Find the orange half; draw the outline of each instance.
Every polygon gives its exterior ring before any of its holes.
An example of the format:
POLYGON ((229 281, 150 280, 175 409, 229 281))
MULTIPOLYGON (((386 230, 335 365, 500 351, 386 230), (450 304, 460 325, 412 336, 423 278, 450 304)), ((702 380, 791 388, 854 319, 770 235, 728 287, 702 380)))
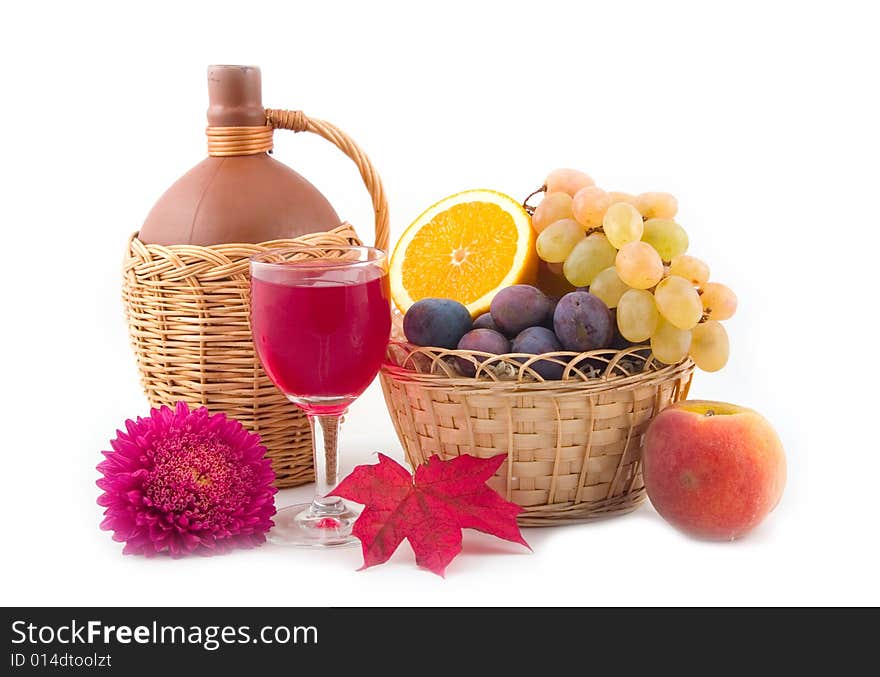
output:
POLYGON ((416 301, 429 297, 451 298, 464 304, 473 315, 486 312, 493 297, 501 289, 513 284, 534 282, 537 266, 537 257, 529 215, 517 201, 507 195, 491 190, 480 189, 462 192, 443 199, 426 210, 407 228, 394 248, 390 266, 391 293, 395 303, 403 313, 416 301))

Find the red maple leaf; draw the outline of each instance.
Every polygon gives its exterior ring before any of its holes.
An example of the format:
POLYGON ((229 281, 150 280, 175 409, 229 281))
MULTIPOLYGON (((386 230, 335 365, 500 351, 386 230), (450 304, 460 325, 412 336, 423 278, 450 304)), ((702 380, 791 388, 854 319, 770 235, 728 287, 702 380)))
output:
POLYGON ((380 453, 378 464, 357 466, 336 488, 331 494, 363 504, 364 508, 353 527, 353 533, 361 541, 365 568, 386 562, 405 538, 409 540, 418 564, 441 576, 447 566, 461 550, 461 528, 471 528, 529 547, 520 532, 515 518, 523 508, 505 500, 485 483, 508 457, 504 454, 485 459, 463 454, 445 462, 435 455, 416 469, 414 478, 402 465, 380 453))

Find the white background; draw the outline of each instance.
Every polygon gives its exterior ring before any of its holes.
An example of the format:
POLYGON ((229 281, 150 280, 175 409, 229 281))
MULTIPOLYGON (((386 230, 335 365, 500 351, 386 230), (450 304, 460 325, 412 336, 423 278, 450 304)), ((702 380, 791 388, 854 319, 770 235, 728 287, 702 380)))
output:
MULTIPOLYGON (((0 171, 3 381, 0 492, 3 521, 0 604, 536 604, 877 604, 877 430, 878 129, 876 21, 862 3, 792 3, 478 2, 433 3, 15 3, 5 9, 0 34, 2 56, 0 171), (360 551, 310 552, 267 546, 213 558, 149 560, 121 555, 121 546, 99 529, 95 464, 124 419, 147 412, 122 316, 119 270, 126 242, 165 187, 204 156, 205 66, 212 62, 262 65, 266 106, 296 108, 334 122, 353 135, 380 169, 391 201, 393 239, 423 208, 443 196, 470 187, 490 187, 523 197, 556 165, 583 168, 609 190, 668 190, 678 195, 692 250, 740 295, 740 313, 728 323, 734 353, 725 372, 698 375, 691 395, 752 405, 774 423, 787 448, 790 479, 781 505, 760 528, 738 543, 716 544, 693 541, 670 528, 648 505, 629 516, 590 525, 526 531, 535 553, 471 532, 445 580, 416 568, 405 544, 387 565, 359 573, 360 551)), ((369 202, 351 163, 321 139, 278 133, 275 154, 310 178, 366 237, 371 232, 369 202)), ((343 457, 348 468, 379 451, 403 458, 375 384, 349 415, 343 457)), ((280 507, 308 496, 305 488, 278 494, 280 507)))

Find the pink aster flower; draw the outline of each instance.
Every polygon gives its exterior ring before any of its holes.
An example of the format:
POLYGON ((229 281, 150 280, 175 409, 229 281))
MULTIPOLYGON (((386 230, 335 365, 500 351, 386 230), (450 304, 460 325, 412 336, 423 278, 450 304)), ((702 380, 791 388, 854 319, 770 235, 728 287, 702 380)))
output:
POLYGON ((176 557, 191 553, 207 555, 226 551, 234 547, 252 547, 265 541, 265 533, 273 526, 275 477, 258 436, 245 430, 240 423, 221 414, 210 415, 205 407, 190 411, 186 403, 178 401, 175 411, 166 406, 152 410, 149 417, 125 421, 126 432, 119 431, 111 444, 113 450, 103 452, 106 459, 96 467, 104 476, 96 482, 104 492, 96 502, 107 509, 100 528, 114 532, 113 539, 125 543, 123 553, 150 556, 163 553, 176 557))

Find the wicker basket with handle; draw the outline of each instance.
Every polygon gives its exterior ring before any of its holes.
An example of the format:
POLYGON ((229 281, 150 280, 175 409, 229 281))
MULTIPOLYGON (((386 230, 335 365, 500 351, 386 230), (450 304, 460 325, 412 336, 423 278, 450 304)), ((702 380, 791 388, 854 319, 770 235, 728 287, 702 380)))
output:
MULTIPOLYGON (((362 244, 353 228, 346 222, 331 231, 311 234, 299 238, 251 244, 225 244, 210 246, 144 244, 135 234, 130 238, 123 268, 123 298, 130 336, 145 392, 152 407, 182 401, 231 416, 260 436, 272 461, 279 487, 295 486, 313 480, 311 440, 307 418, 274 385, 262 369, 252 343, 249 321, 250 299, 249 256, 267 249, 304 244, 324 246, 362 244)), ((267 110, 267 128, 259 143, 271 143, 271 129, 279 128, 316 133, 334 144, 354 161, 370 194, 375 214, 375 240, 377 248, 388 248, 388 208, 380 178, 367 157, 348 136, 329 123, 309 118, 298 111, 267 110)))
POLYGON ((587 520, 632 511, 646 497, 640 468, 645 427, 666 406, 686 397, 695 365, 689 358, 674 366, 655 363, 648 349, 606 350, 580 354, 559 352, 542 356, 494 356, 466 351, 416 347, 404 342, 391 342, 380 378, 389 412, 409 462, 415 467, 437 453, 444 459, 466 453, 484 458, 503 453, 509 458, 489 483, 502 495, 525 508, 518 521, 525 526, 542 526, 587 520), (562 380, 544 381, 531 367, 537 359, 550 359, 566 366, 562 380), (455 359, 462 357, 480 365, 475 378, 462 377, 453 365, 455 359))

